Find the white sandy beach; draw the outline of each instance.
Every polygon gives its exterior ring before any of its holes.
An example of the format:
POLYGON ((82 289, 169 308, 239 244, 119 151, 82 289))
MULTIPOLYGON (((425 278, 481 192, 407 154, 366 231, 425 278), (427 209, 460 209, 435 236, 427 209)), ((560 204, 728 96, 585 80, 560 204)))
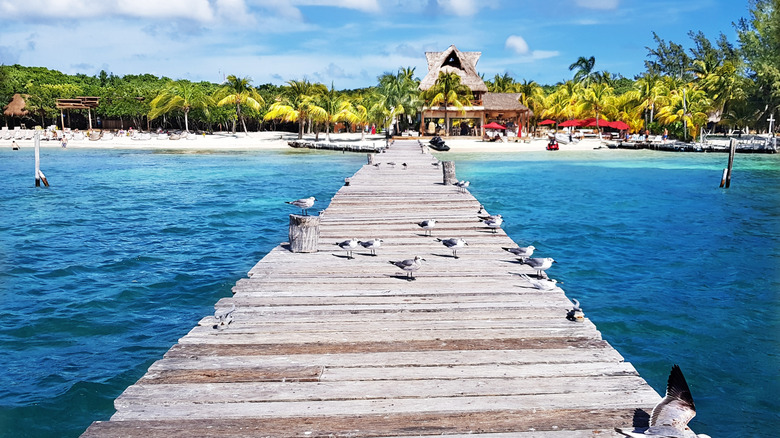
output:
MULTIPOLYGON (((202 150, 265 150, 290 148, 288 142, 297 139, 297 133, 265 131, 264 132, 236 133, 222 132, 204 135, 198 135, 193 139, 170 140, 153 138, 149 140, 135 140, 128 136, 115 136, 109 140, 91 141, 85 138, 80 140, 68 140, 67 148, 161 149, 202 150)), ((540 138, 527 142, 486 142, 474 139, 465 139, 457 137, 444 138, 451 152, 507 152, 544 151, 548 142, 546 138, 540 138)), ((592 150, 603 144, 598 139, 587 139, 574 144, 560 144, 560 151, 592 150)), ((343 142, 353 144, 361 142, 361 133, 339 133, 330 135, 334 143, 343 142)), ((382 144, 385 140, 383 135, 366 135, 362 142, 366 144, 382 144)), ((34 140, 14 140, 22 149, 34 147, 34 140)), ((61 142, 41 140, 41 147, 56 148, 61 147, 61 142)), ((12 140, 0 140, 0 148, 11 148, 12 140)), ((303 141, 315 141, 315 134, 305 134, 303 141)), ((326 135, 321 133, 318 141, 326 142, 326 135)), ((427 144, 429 138, 423 137, 422 141, 427 144)))

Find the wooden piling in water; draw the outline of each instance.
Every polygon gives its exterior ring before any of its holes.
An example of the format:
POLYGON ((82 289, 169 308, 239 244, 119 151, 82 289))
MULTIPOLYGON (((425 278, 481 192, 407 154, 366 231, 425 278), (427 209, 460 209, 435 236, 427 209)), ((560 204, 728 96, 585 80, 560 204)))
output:
POLYGON ((736 150, 737 140, 733 138, 730 139, 729 156, 728 161, 727 168, 724 169, 720 185, 721 188, 730 188, 731 177, 733 166, 733 162, 736 150))
POLYGON ((35 168, 35 186, 40 187, 42 181, 45 187, 49 187, 49 184, 44 174, 40 169, 40 130, 35 130, 34 135, 34 146, 35 168))
POLYGON ((574 308, 562 289, 539 290, 516 274, 535 274, 501 247, 517 245, 500 229, 497 233, 476 224, 480 201, 450 184, 444 184, 434 156, 420 154, 417 142, 397 141, 383 158, 408 166, 364 166, 334 196, 322 217, 290 215, 290 244, 305 242, 317 252, 304 256, 277 246, 234 286, 232 297, 220 299, 216 309, 235 308, 231 325, 214 330, 216 317, 206 316, 114 402, 117 410, 110 420, 93 423, 83 437, 168 438, 182 436, 237 437, 390 437, 439 435, 461 438, 465 436, 549 438, 617 437, 614 427, 646 426, 650 410, 662 398, 641 378, 633 367, 603 339, 594 324, 585 317, 568 319, 574 308), (419 230, 417 221, 436 218, 435 236, 464 238, 469 243, 454 257, 449 248, 419 230), (334 243, 350 239, 384 239, 374 254, 358 245, 351 259, 334 243), (409 282, 404 271, 387 262, 417 257, 426 259, 409 282), (315 218, 319 224, 318 243, 312 234, 299 240, 293 233, 313 233, 315 218))

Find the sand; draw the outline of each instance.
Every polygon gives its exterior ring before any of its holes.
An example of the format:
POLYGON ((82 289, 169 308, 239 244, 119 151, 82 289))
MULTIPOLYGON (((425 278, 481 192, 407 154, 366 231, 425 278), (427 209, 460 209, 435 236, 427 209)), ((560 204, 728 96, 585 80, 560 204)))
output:
MULTIPOLYGON (((264 132, 236 133, 222 132, 206 135, 196 135, 195 139, 161 140, 154 138, 150 140, 134 140, 128 136, 116 136, 110 140, 91 141, 87 139, 69 141, 66 147, 70 149, 87 148, 140 149, 145 150, 162 149, 209 150, 269 150, 290 148, 286 142, 297 139, 297 133, 265 131, 264 132)), ((451 137, 445 139, 446 144, 451 148, 450 152, 509 152, 544 151, 548 142, 546 138, 534 139, 529 142, 484 142, 479 140, 451 137)), ((597 139, 587 139, 575 144, 560 145, 560 151, 592 150, 604 145, 597 139)), ((349 133, 331 134, 331 141, 336 142, 361 143, 361 135, 349 133)), ((385 140, 383 135, 366 135, 362 141, 367 144, 382 144, 385 140)), ((61 147, 61 142, 41 140, 41 148, 61 147)), ((33 140, 15 140, 22 149, 35 147, 33 140)), ((12 140, 0 140, 0 148, 11 148, 12 140)), ((315 136, 306 134, 303 139, 307 141, 315 141, 315 136)), ((320 134, 319 141, 325 142, 325 134, 320 134)), ((427 143, 428 138, 422 138, 423 143, 427 143)))

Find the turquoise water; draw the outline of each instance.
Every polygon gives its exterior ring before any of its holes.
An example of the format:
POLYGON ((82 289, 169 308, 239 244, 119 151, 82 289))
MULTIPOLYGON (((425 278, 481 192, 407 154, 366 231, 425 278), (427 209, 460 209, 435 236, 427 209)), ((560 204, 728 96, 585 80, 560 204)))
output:
MULTIPOLYGON (((0 150, 0 175, 5 187, 0 196, 0 350, 6 370, 0 377, 0 436, 77 436, 95 419, 107 419, 113 412, 112 400, 197 323, 264 254, 286 238, 289 208, 283 201, 310 195, 327 200, 364 161, 365 155, 302 151, 211 153, 44 149, 41 164, 53 187, 34 189, 31 149, 20 151, 0 150)), ((699 413, 692 423, 695 431, 716 436, 765 436, 780 426, 779 378, 780 328, 780 194, 780 162, 776 156, 737 155, 731 189, 717 189, 725 154, 678 154, 641 151, 594 151, 562 154, 547 152, 497 156, 481 154, 443 155, 456 160, 458 177, 471 180, 471 191, 493 212, 504 214, 507 233, 521 244, 535 244, 539 256, 554 256, 558 262, 548 273, 562 281, 568 296, 579 299, 587 316, 655 389, 663 391, 671 364, 679 363, 692 389, 699 413)))

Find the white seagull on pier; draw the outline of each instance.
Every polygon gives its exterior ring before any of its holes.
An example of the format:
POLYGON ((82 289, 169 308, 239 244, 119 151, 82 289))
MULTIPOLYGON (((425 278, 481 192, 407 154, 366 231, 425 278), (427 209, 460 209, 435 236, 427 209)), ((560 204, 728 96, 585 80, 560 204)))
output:
POLYGON ((558 263, 552 258, 529 258, 522 262, 537 271, 537 276, 540 278, 546 277, 545 271, 551 267, 553 263, 558 263))
POLYGON ((294 201, 286 201, 287 204, 290 204, 295 206, 301 208, 303 215, 307 215, 307 210, 313 206, 317 198, 313 197, 299 199, 294 201))
POLYGON ((460 193, 465 193, 470 184, 470 181, 466 181, 462 180, 461 181, 455 182, 454 185, 458 187, 460 193))
POLYGON ((426 260, 416 255, 414 259, 408 259, 401 261, 388 261, 392 264, 401 269, 407 272, 407 280, 410 281, 415 280, 413 276, 413 272, 419 269, 422 265, 422 261, 426 260))
POLYGON ((429 220, 424 220, 417 224, 420 227, 425 231, 425 235, 429 235, 433 234, 431 230, 435 227, 436 221, 435 219, 427 219, 429 220))
POLYGON ((687 425, 692 418, 696 415, 696 411, 689 387, 678 365, 672 367, 668 380, 665 397, 656 405, 652 411, 648 428, 643 434, 616 429, 620 433, 630 437, 708 438, 710 438, 707 434, 695 434, 687 425))
POLYGON ((352 239, 336 243, 334 244, 338 246, 346 251, 347 257, 349 259, 353 259, 352 252, 358 245, 359 241, 354 238, 352 239))
POLYGON ((231 303, 231 309, 216 309, 214 316, 217 323, 212 327, 215 329, 221 328, 226 326, 232 323, 233 319, 232 315, 236 308, 235 303, 231 303))
POLYGON ((532 246, 512 248, 503 247, 503 249, 519 257, 521 262, 524 262, 527 258, 531 257, 533 253, 536 248, 532 246))
POLYGON ((469 245, 464 239, 460 238, 450 238, 448 239, 436 239, 442 243, 442 244, 448 248, 452 249, 454 258, 459 258, 457 255, 457 249, 469 245))
POLYGON ((370 250, 371 251, 371 255, 376 256, 375 250, 380 247, 384 240, 380 239, 371 239, 373 240, 363 241, 359 241, 358 244, 359 244, 363 247, 370 250))
POLYGON ((494 233, 498 232, 496 230, 500 228, 503 222, 503 218, 500 214, 498 215, 493 216, 489 219, 487 219, 482 221, 487 227, 491 228, 493 233, 494 233))

